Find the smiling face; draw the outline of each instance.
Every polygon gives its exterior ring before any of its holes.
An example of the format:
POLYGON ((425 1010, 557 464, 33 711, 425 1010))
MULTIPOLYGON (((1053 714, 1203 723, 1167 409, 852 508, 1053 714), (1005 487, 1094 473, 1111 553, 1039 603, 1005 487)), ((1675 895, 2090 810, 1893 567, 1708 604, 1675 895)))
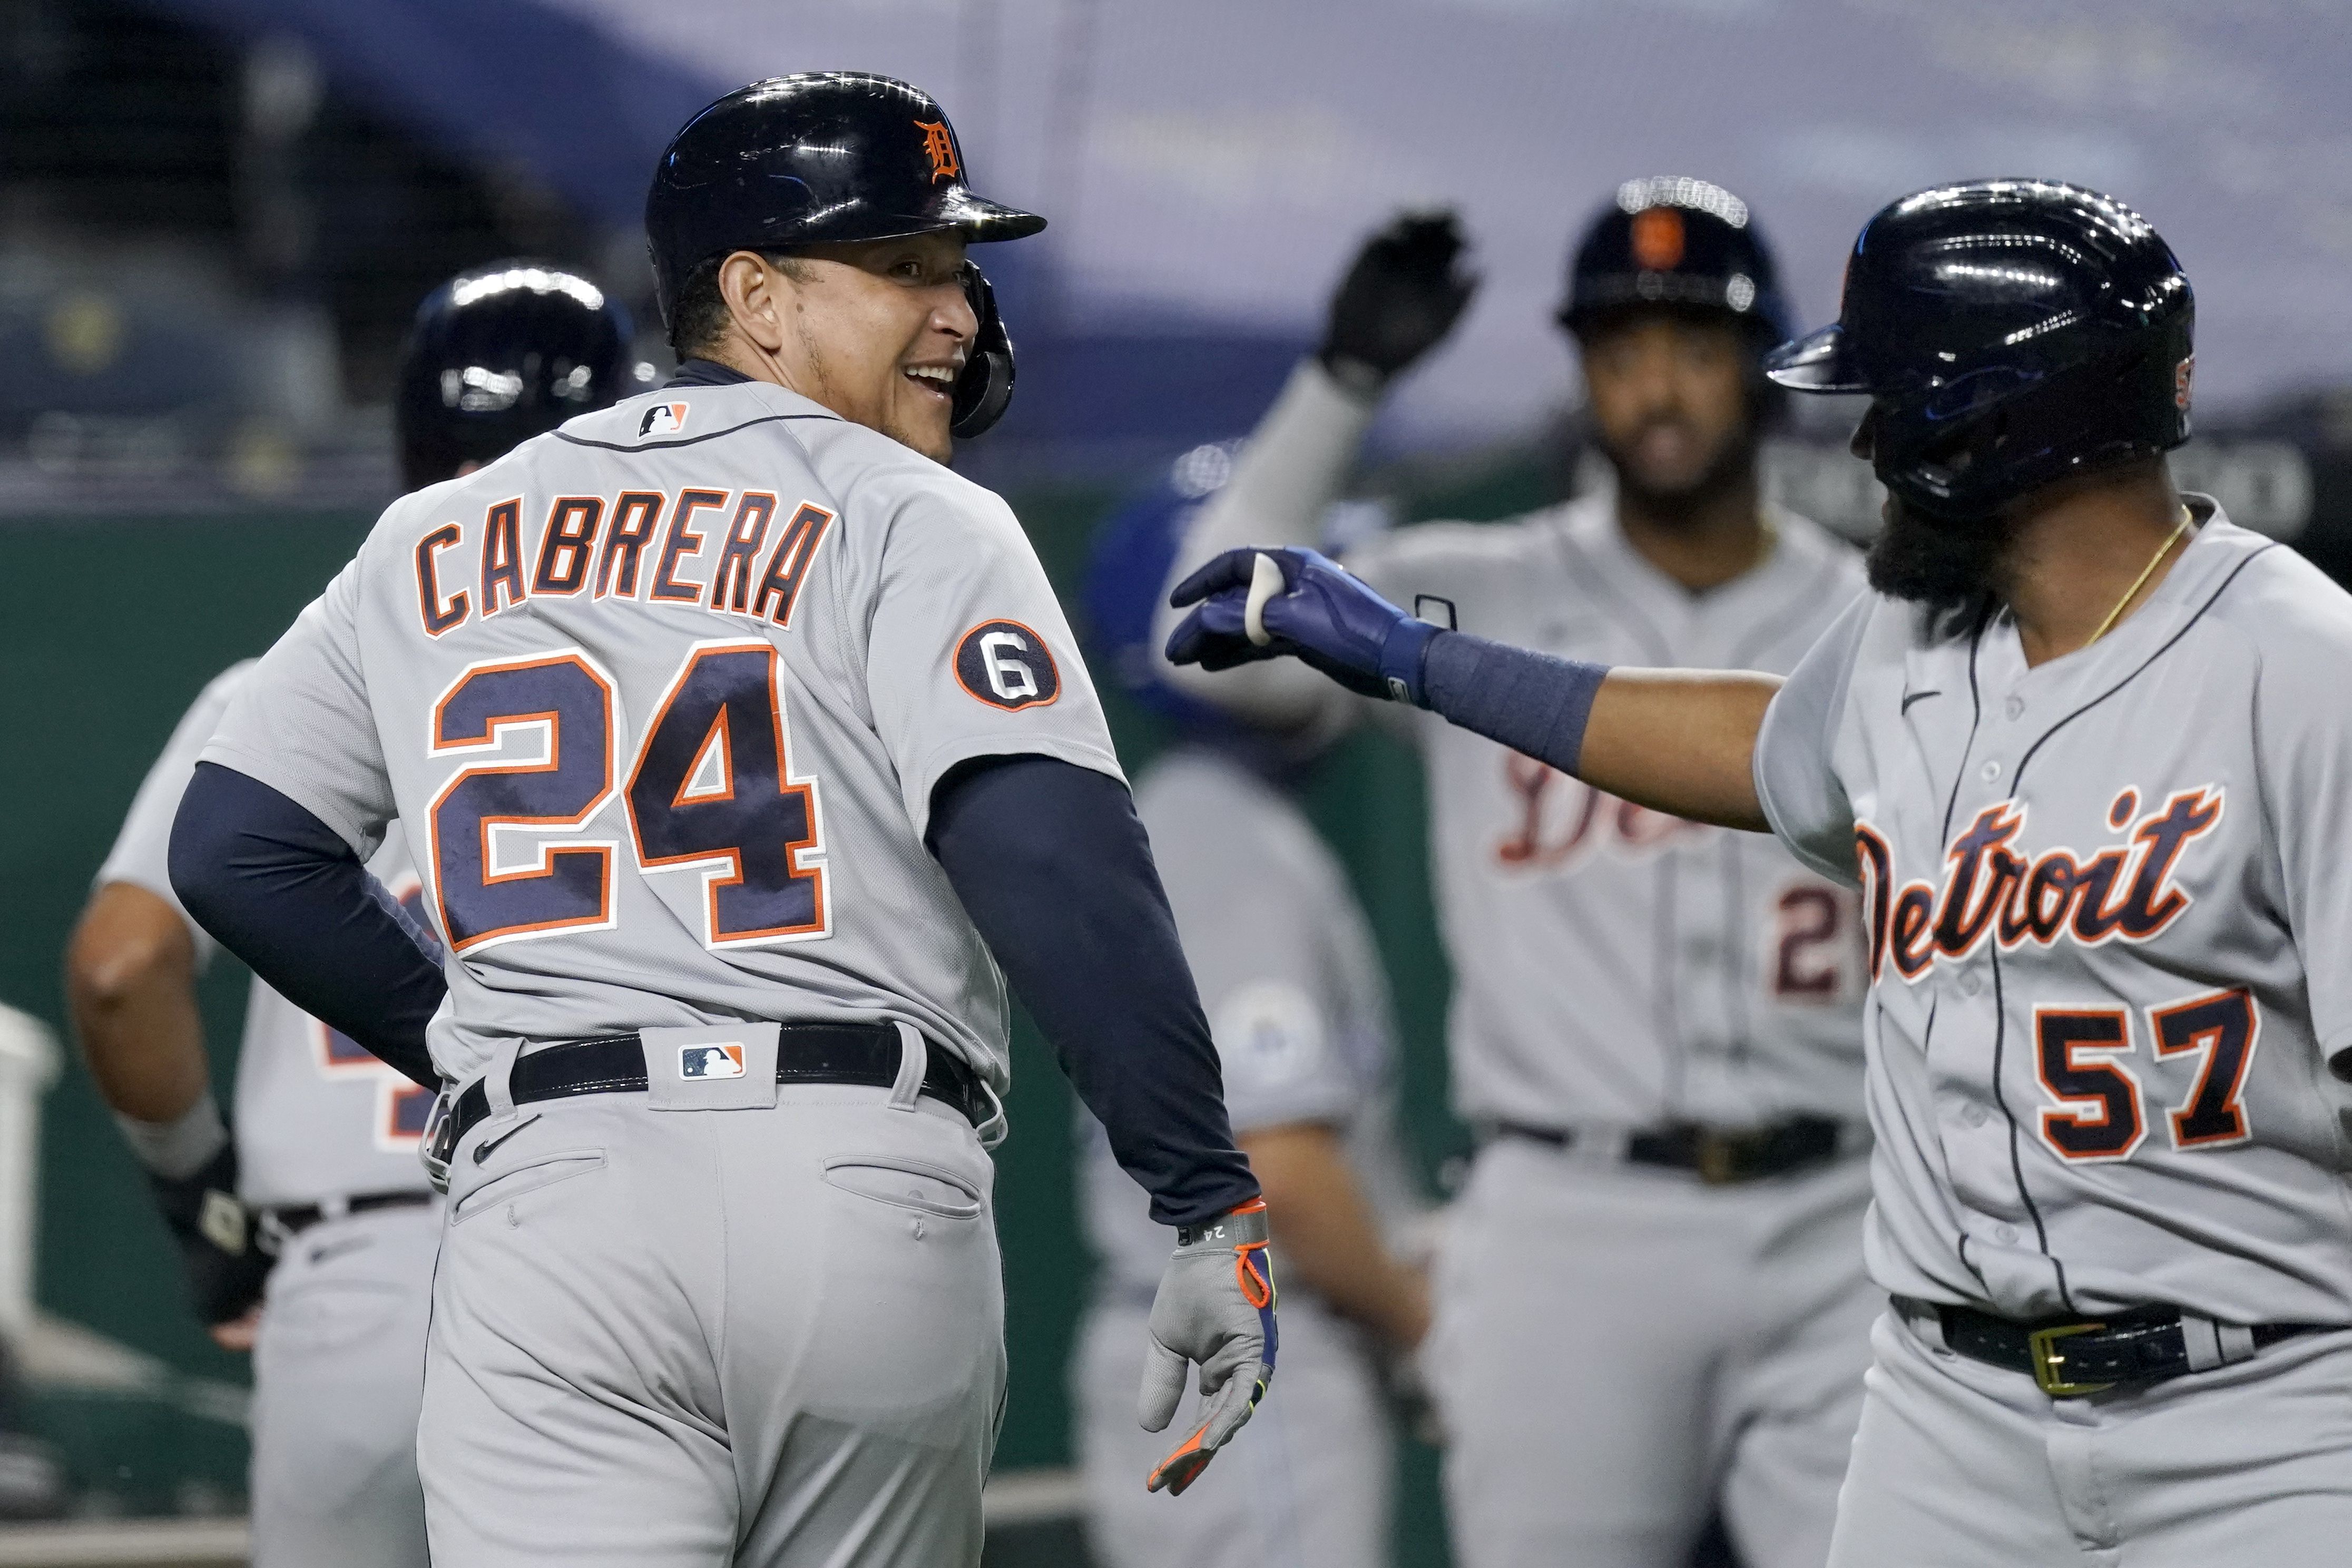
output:
POLYGON ((1619 476, 1621 490, 1670 513, 1717 487, 1750 461, 1755 434, 1749 351, 1739 324, 1663 309, 1640 309, 1598 323, 1581 340, 1583 367, 1599 440, 1619 476))
POLYGON ((950 421, 954 384, 971 351, 979 323, 962 287, 965 240, 952 232, 891 239, 807 247, 781 260, 737 251, 721 265, 718 282, 731 321, 719 357, 737 368, 780 383, 840 415, 943 463, 952 453, 950 421))

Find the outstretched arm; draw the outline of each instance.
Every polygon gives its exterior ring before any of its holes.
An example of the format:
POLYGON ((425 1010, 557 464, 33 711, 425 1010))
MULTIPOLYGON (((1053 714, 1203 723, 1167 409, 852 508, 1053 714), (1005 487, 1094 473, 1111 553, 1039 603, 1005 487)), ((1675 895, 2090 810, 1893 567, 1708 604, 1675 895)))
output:
MULTIPOLYGON (((1225 550, 1262 542, 1305 546, 1317 542, 1325 512, 1339 493, 1388 385, 1442 340, 1466 307, 1477 282, 1465 264, 1465 238, 1450 213, 1412 213, 1401 216, 1364 243, 1331 300, 1325 339, 1316 353, 1302 362, 1238 455, 1231 478, 1205 506, 1181 544, 1166 585, 1171 587, 1225 550)), ((1302 727, 1326 717, 1339 695, 1294 667, 1268 663, 1215 678, 1193 668, 1170 672, 1172 684, 1252 723, 1282 730, 1302 727)), ((1175 627, 1171 614, 1159 628, 1163 638, 1175 627)))
POLYGON ((1406 700, 1633 803, 1690 819, 1752 831, 1769 831, 1750 771, 1757 736, 1780 679, 1756 673, 1608 668, 1517 648, 1416 620, 1313 551, 1286 550, 1228 552, 1178 586, 1173 602, 1195 606, 1169 640, 1170 659, 1213 670, 1289 654, 1360 693, 1406 700))

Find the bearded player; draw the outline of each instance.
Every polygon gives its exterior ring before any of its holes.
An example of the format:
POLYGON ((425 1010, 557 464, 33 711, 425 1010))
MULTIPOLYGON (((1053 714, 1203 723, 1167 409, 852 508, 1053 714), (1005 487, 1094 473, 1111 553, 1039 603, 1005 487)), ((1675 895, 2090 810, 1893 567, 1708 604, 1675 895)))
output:
POLYGON ((1653 808, 1777 836, 1811 865, 1860 888, 1871 918, 1867 1095, 1878 1141, 1865 1251, 1890 1304, 1873 1330, 1874 1361, 1830 1560, 1834 1568, 2109 1562, 2146 1568, 2337 1563, 2352 1524, 2352 1445, 2340 1414, 2352 1363, 2352 1242, 2347 1238, 2342 1131, 2352 1108, 2352 819, 2343 802, 2352 773, 2352 600, 2292 551, 2231 524, 2210 498, 2177 491, 2162 455, 2189 435, 2192 292, 2175 258, 2146 219, 2108 197, 2062 184, 2007 179, 1925 190, 1874 216, 1851 256, 1840 323, 1774 353, 1770 373, 1793 389, 1870 395, 1854 444, 1890 490, 1887 530, 1869 559, 1872 585, 1790 676, 1615 668, 1506 647, 1416 622, 1323 563, 1295 554, 1225 556, 1180 596, 1213 595, 1172 652, 1213 663, 1297 649, 1360 688, 1390 690, 1653 808))
MULTIPOLYGON (((1678 1564, 1715 1508, 1757 1568, 1814 1568, 1822 1558, 1857 1411, 1872 1299, 1858 1244, 1867 1184, 1856 1010, 1864 989, 1857 905, 1851 893, 1767 840, 1747 838, 1593 789, 1528 754, 1400 708, 1368 705, 1287 661, 1191 677, 1185 689, 1265 724, 1328 728, 1364 708, 1399 719, 1427 768, 1434 880, 1455 984, 1448 1032, 1455 1102, 1482 1144, 1448 1228, 1427 1363, 1449 1437, 1444 1473, 1456 1556, 1469 1566, 1678 1564)), ((1744 202, 1697 179, 1629 180, 1578 245, 1559 319, 1579 352, 1592 426, 1615 482, 1603 492, 1499 524, 1408 526, 1348 552, 1347 568, 1394 597, 1472 630, 1585 659, 1789 670, 1862 586, 1859 559, 1814 524, 1760 500, 1755 454, 1775 399, 1759 358, 1785 333, 1773 260, 1744 202)), ((1328 339, 1264 420, 1176 574, 1253 536, 1304 544, 1345 474, 1385 384, 1442 334, 1468 293, 1450 219, 1404 218, 1363 248, 1333 301, 1328 339)))

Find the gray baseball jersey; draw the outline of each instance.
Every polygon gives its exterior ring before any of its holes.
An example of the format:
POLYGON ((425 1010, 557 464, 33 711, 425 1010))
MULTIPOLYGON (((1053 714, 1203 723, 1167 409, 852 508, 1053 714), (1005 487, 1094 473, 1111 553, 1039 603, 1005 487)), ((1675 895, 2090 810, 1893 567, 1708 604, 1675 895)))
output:
MULTIPOLYGON (((1395 1132, 1392 1032, 1385 979, 1369 927, 1335 858, 1290 800, 1242 766, 1202 748, 1185 748, 1156 763, 1139 778, 1136 797, 1219 1050, 1228 1110, 1236 1132, 1294 1122, 1321 1122, 1341 1130, 1347 1153, 1376 1215, 1391 1226, 1409 1221, 1420 1205, 1395 1132)), ((1117 1163, 1098 1122, 1081 1108, 1086 1225, 1108 1289, 1149 1302, 1165 1266, 1172 1235, 1148 1216, 1148 1195, 1117 1163)))
MULTIPOLYGON (((334 1197, 424 1189, 426 1184, 415 1154, 433 1097, 347 1037, 313 1019, 257 979, 249 989, 238 1059, 233 1122, 238 1148, 242 1197, 257 1205, 306 1205, 334 1197)), ((215 946, 204 929, 188 920, 170 885, 167 865, 170 829, 195 761, 255 665, 248 659, 212 680, 186 712, 144 781, 96 881, 134 884, 167 900, 188 925, 201 965, 208 963, 215 946)), ((371 872, 415 909, 419 884, 397 834, 388 837, 369 864, 371 872)))
POLYGON ((891 440, 772 384, 668 387, 573 421, 470 475, 416 492, 389 508, 355 559, 265 658, 204 754, 289 795, 364 853, 401 817, 424 880, 425 915, 451 949, 449 1000, 431 1030, 436 1062, 455 1079, 477 1073, 498 1044, 755 1018, 903 1020, 1004 1084, 1007 1011, 1002 977, 923 841, 933 786, 960 762, 990 754, 1040 753, 1119 776, 1097 697, 1034 554, 1003 501, 891 440))
MULTIPOLYGON (((1850 891, 1801 865, 1768 839, 1696 825, 1625 804, 1429 713, 1412 715, 1427 772, 1436 893, 1456 978, 1450 1025, 1454 1095, 1465 1116, 1555 1125, 1591 1121, 1639 1126, 1675 1117, 1738 1126, 1801 1112, 1859 1117, 1858 1007, 1864 985, 1857 903, 1850 891)), ((1415 525, 1349 550, 1346 565, 1398 604, 1441 617, 1431 595, 1452 602, 1462 630, 1565 657, 1616 664, 1790 670, 1863 585, 1859 563, 1848 548, 1803 519, 1774 512, 1772 552, 1757 569, 1704 595, 1693 595, 1653 567, 1626 542, 1609 499, 1594 497, 1503 525, 1415 525)))
POLYGON ((1823 873, 1860 879, 1871 931, 1866 1088, 1878 1140, 1867 1260, 1883 1287, 1923 1300, 1978 1303, 2021 1319, 2168 1302, 2230 1323, 2352 1321, 2344 1142, 2352 1089, 2336 1073, 2352 1044, 2352 816, 2344 807, 2352 768, 2352 601, 2295 553, 2228 523, 2208 499, 2190 498, 2205 524, 2140 609, 2092 646, 2029 668, 2013 622, 1938 632, 1916 608, 1877 597, 1857 604, 1809 657, 1769 709, 1756 757, 1758 787, 1777 832, 1823 873))

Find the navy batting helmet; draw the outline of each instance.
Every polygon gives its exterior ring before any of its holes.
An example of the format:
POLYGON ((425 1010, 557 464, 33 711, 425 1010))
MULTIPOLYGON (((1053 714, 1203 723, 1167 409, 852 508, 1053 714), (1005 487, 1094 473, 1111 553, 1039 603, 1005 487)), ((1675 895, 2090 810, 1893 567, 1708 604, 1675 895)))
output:
POLYGON ((2021 494, 2055 479, 2179 446, 2189 437, 2194 296, 2169 247, 2142 216, 2106 195, 2058 183, 2010 179, 1931 188, 1888 205, 1864 226, 1847 266, 1839 322, 1768 355, 1767 373, 1779 384, 1801 392, 1869 394, 1871 445, 1877 476, 1898 499, 1930 513, 1959 518, 1988 515, 2021 494))
POLYGON ((419 307, 398 371, 395 421, 404 482, 412 489, 452 477, 462 464, 490 462, 524 439, 614 402, 626 389, 631 327, 627 313, 584 277, 544 262, 517 258, 463 271, 429 295, 419 307))
POLYGON ((1771 253, 1743 201, 1716 184, 1682 175, 1631 179, 1619 186, 1614 202, 1590 224, 1573 255, 1567 295, 1557 316, 1562 325, 1580 334, 1607 313, 1633 306, 1668 305, 1719 311, 1752 324, 1759 339, 1777 343, 1791 332, 1771 253))
MULTIPOLYGON (((731 91, 701 111, 677 134, 660 160, 646 200, 646 225, 663 321, 674 326, 679 295, 697 268, 739 249, 771 254, 814 244, 866 241, 953 230, 972 243, 1023 238, 1045 227, 1044 217, 981 197, 968 186, 962 150, 942 109, 928 93, 900 80, 866 73, 824 72, 774 78, 731 91)), ((1013 375, 1013 348, 985 279, 971 266, 965 287, 981 326, 956 390, 951 427, 960 437, 977 435, 993 424, 1010 400, 1013 375)))
POLYGON ((1109 675, 1150 709, 1191 729, 1228 724, 1220 711, 1175 689, 1163 679, 1164 657, 1154 627, 1175 558, 1200 510, 1228 479, 1239 440, 1202 445, 1185 453, 1148 489, 1127 503, 1097 529, 1080 596, 1090 649, 1109 675))

